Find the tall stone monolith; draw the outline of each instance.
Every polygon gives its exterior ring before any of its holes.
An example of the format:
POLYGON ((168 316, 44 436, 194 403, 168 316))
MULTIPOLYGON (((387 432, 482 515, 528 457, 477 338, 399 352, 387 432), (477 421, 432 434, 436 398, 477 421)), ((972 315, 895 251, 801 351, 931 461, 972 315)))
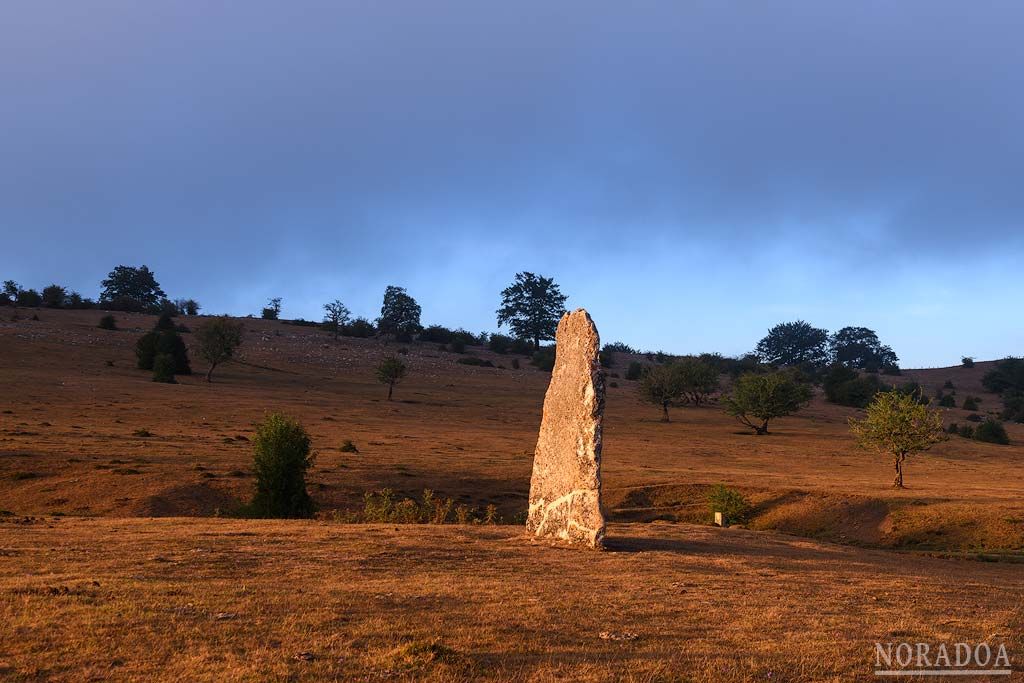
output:
POLYGON ((543 407, 543 416, 532 471, 527 528, 535 537, 558 539, 581 545, 601 548, 606 523, 601 508, 601 483, 600 466, 602 442, 602 424, 605 394, 604 380, 599 361, 599 336, 593 321, 583 308, 561 317, 556 334, 556 359, 543 407))

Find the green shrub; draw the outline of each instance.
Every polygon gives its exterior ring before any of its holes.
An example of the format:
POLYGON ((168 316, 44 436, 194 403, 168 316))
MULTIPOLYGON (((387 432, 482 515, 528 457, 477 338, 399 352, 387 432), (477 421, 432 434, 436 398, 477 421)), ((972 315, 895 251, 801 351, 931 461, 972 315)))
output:
POLYGON ((357 338, 368 338, 374 336, 376 332, 376 328, 372 322, 365 318, 359 317, 340 327, 340 335, 357 338))
POLYGON ((276 413, 270 415, 258 426, 253 440, 256 492, 250 507, 251 513, 258 517, 281 518, 295 518, 308 517, 314 512, 315 507, 306 489, 305 475, 315 459, 310 450, 311 442, 309 435, 299 422, 289 417, 276 413))
POLYGON ((632 347, 622 342, 612 342, 604 345, 603 350, 610 352, 632 354, 638 353, 638 351, 632 347))
POLYGON ((1008 391, 1003 394, 1003 410, 1001 416, 1005 420, 1016 422, 1024 422, 1024 391, 1008 391))
POLYGON ((970 439, 974 437, 974 428, 970 425, 964 425, 960 427, 958 432, 961 437, 965 438, 970 439))
POLYGON ((955 387, 952 381, 952 380, 947 379, 944 384, 943 388, 946 389, 955 389, 955 387))
POLYGON ((554 346, 546 346, 534 353, 532 358, 531 363, 542 371, 551 372, 554 368, 556 352, 554 346))
POLYGON ((748 500, 738 491, 721 484, 716 484, 708 493, 707 497, 710 513, 720 512, 724 514, 728 523, 742 523, 748 520, 752 507, 748 500))
POLYGON ((448 344, 452 339, 453 335, 453 331, 441 325, 430 325, 422 330, 418 336, 418 340, 422 342, 427 342, 444 344, 448 344))
POLYGON ((465 349, 466 345, 464 340, 457 338, 453 338, 450 344, 450 350, 454 353, 461 354, 465 353, 465 349))
POLYGON ((531 356, 534 352, 534 350, 532 342, 526 339, 521 338, 517 338, 513 340, 509 350, 511 353, 526 356, 531 356))
POLYGON ((978 426, 974 431, 974 439, 980 441, 997 444, 1006 445, 1010 444, 1008 435, 1003 424, 990 418, 978 426))
POLYGON ((348 453, 354 453, 358 454, 359 450, 352 440, 345 440, 343 444, 340 449, 341 452, 348 453))
POLYGON ((506 354, 512 346, 513 341, 511 337, 496 333, 489 336, 488 347, 492 352, 500 354, 506 354))
POLYGON ((171 355, 164 353, 158 353, 155 357, 153 364, 153 381, 164 383, 176 383, 174 375, 175 366, 174 359, 171 355))
POLYGON ((964 400, 962 407, 964 410, 975 411, 979 410, 979 406, 980 400, 976 397, 971 396, 967 396, 964 400))
POLYGON ((98 325, 98 329, 111 330, 116 330, 117 328, 115 319, 113 315, 106 315, 100 318, 98 325))
POLYGON ((951 394, 945 394, 939 397, 938 404, 940 407, 951 408, 955 408, 956 406, 955 396, 951 394))
POLYGON ((827 400, 838 405, 861 408, 865 408, 879 392, 889 390, 888 386, 883 383, 874 375, 861 376, 854 370, 835 363, 823 377, 823 385, 827 400))
POLYGON ((947 433, 954 435, 959 434, 959 427, 956 422, 952 422, 947 428, 947 433))
POLYGON ((138 339, 136 346, 137 365, 139 369, 152 370, 156 356, 162 354, 170 355, 174 361, 174 375, 191 375, 191 370, 186 347, 179 334, 173 329, 159 331, 155 330, 147 333, 138 339))
POLYGON ((158 333, 154 332, 148 332, 138 339, 136 343, 135 350, 137 358, 137 368, 144 370, 153 370, 154 360, 157 354, 156 349, 158 333))
POLYGON ((632 361, 629 365, 625 374, 625 379, 635 381, 641 378, 643 371, 643 365, 637 361, 632 361))
POLYGON ((967 368, 974 368, 974 361, 973 357, 969 357, 965 356, 961 360, 962 367, 967 368))

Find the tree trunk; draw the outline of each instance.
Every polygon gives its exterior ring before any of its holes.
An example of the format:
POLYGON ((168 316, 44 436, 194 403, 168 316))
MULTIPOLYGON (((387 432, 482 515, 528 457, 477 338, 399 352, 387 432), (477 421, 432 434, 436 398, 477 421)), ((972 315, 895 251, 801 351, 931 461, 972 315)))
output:
POLYGON ((534 342, 535 352, 539 351, 540 349, 540 341, 538 336, 534 336, 534 342))
POLYGON ((394 383, 389 383, 389 388, 387 398, 388 402, 392 400, 392 395, 393 391, 394 383))
POLYGON ((206 375, 206 380, 209 384, 212 380, 211 379, 213 371, 216 366, 216 363, 212 363, 206 375))
POLYGON ((896 474, 893 485, 895 488, 904 489, 902 463, 905 457, 901 454, 895 455, 895 468, 896 474))
POLYGON ((668 403, 663 401, 663 413, 662 422, 670 422, 668 408, 668 403))
POLYGON ((768 420, 764 420, 759 427, 755 427, 755 431, 756 435, 763 435, 768 434, 768 420))

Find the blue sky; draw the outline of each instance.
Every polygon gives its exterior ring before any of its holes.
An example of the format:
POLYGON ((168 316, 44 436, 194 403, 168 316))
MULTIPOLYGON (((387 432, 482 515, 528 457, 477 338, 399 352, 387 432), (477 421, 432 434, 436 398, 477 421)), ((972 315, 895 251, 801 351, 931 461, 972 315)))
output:
POLYGON ((425 322, 492 331, 499 292, 519 269, 553 276, 574 306, 589 308, 605 339, 674 352, 747 352, 773 323, 800 318, 833 330, 848 324, 872 326, 908 367, 956 364, 963 353, 986 359, 1024 352, 1024 321, 1017 313, 1022 294, 1024 122, 1024 10, 1019 3, 875 2, 479 2, 97 2, 85 3, 8 2, 0 8, 0 277, 40 288, 54 280, 95 297, 99 281, 115 264, 149 264, 171 296, 197 297, 208 312, 255 313, 270 296, 282 296, 285 316, 319 318, 321 303, 339 297, 357 314, 375 317, 385 285, 403 285, 422 303, 425 322))

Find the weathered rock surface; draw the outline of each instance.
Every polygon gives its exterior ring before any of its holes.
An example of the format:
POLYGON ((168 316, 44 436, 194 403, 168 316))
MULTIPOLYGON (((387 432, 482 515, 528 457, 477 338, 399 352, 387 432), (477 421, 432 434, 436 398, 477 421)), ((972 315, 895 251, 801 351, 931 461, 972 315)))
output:
POLYGON ((601 486, 600 465, 602 441, 602 423, 605 395, 604 380, 598 357, 600 345, 598 331, 584 308, 564 315, 558 325, 556 336, 556 361, 545 397, 542 420, 532 471, 527 530, 537 537, 558 539, 592 547, 601 547, 604 538, 605 520, 601 508, 601 486))

